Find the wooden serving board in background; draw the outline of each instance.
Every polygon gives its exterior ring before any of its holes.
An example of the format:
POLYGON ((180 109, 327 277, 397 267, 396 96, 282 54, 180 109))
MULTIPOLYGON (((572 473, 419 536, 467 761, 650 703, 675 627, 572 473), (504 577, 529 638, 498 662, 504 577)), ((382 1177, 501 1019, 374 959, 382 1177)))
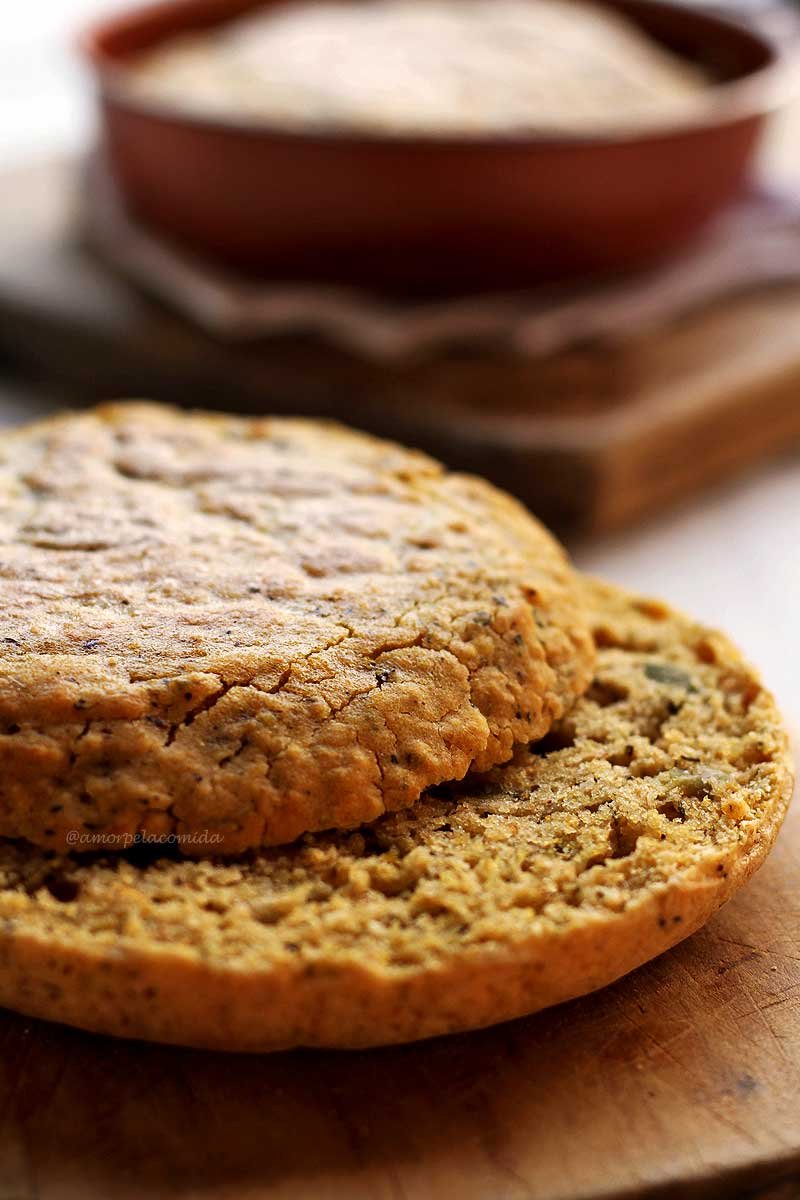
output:
POLYGON ((464 1200, 795 1200, 800 1194, 800 933, 800 810, 795 809, 763 871, 702 931, 661 958, 600 993, 494 1029, 412 1046, 360 1053, 303 1052, 238 1057, 118 1042, 0 1012, 0 1200, 464 1200))
POLYGON ((456 466, 486 474, 521 497, 561 533, 594 531, 620 525, 778 449, 800 443, 800 284, 732 299, 616 348, 587 347, 541 359, 455 348, 433 360, 376 366, 316 339, 288 336, 243 346, 214 341, 140 294, 83 250, 74 240, 69 200, 75 165, 59 164, 0 177, 0 355, 19 370, 54 383, 68 403, 135 394, 215 407, 328 415, 421 446, 456 466))

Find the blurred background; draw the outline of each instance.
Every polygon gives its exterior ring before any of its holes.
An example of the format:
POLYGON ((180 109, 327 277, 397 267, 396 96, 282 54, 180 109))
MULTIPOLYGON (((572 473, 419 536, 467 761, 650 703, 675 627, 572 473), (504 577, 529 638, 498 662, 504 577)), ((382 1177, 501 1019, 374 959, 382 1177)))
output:
MULTIPOLYGON (((657 263, 590 278, 553 276, 505 288, 437 279, 436 294, 399 295, 368 278, 382 235, 355 229, 341 285, 306 268, 250 274, 207 254, 144 217, 99 155, 96 87, 75 49, 76 32, 131 5, 129 0, 36 0, 13 6, 0 30, 0 416, 8 423, 62 405, 133 393, 190 403, 264 411, 320 412, 424 446, 455 465, 484 472, 516 492, 558 529, 583 568, 657 594, 727 628, 757 663, 787 709, 800 713, 796 619, 800 596, 800 405, 800 120, 791 80, 797 24, 793 9, 775 4, 716 4, 713 10, 779 46, 789 70, 740 184, 701 228, 657 263)), ((579 168, 587 196, 606 189, 613 170, 604 163, 579 168)), ((694 149, 691 171, 722 179, 723 170, 694 149)), ((210 174, 193 177, 195 192, 220 191, 210 174)), ((302 203, 323 213, 327 200, 305 188, 302 203)), ((449 198, 448 234, 464 214, 449 198)), ((273 203, 280 186, 276 175, 261 195, 273 203)), ((165 170, 170 156, 163 150, 145 157, 165 170)), ((378 182, 387 169, 374 157, 368 168, 378 182)), ((340 167, 347 182, 361 166, 353 161, 340 167)), ((522 186, 509 164, 508 189, 522 186)), ((177 174, 162 189, 176 197, 177 174)), ((652 189, 642 168, 641 195, 652 189)))
POLYGON ((80 68, 74 48, 75 34, 87 23, 99 15, 124 8, 120 0, 35 0, 35 3, 18 5, 10 20, 5 21, 0 47, 0 161, 9 166, 38 160, 48 155, 75 151, 85 143, 92 123, 90 92, 86 75, 80 68))

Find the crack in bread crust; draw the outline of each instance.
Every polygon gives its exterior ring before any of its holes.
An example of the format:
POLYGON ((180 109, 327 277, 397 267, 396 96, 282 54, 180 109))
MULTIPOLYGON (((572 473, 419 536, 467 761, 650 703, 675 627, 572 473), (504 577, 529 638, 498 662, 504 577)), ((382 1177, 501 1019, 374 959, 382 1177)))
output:
POLYGON ((324 423, 282 419, 244 420, 133 403, 57 418, 0 437, 0 593, 5 623, 0 648, 0 832, 62 851, 75 830, 115 840, 126 834, 179 835, 188 855, 202 832, 221 853, 292 841, 306 830, 350 827, 413 803, 425 788, 510 759, 515 745, 542 735, 590 682, 593 648, 572 573, 561 548, 518 504, 482 481, 454 474, 421 454, 324 423))
POLYGON ((542 741, 517 749, 512 763, 428 793, 417 805, 351 832, 308 834, 291 846, 250 853, 238 861, 193 862, 142 849, 123 856, 54 857, 17 841, 0 843, 0 1004, 110 1033, 228 1049, 261 1050, 296 1045, 359 1046, 401 1041, 471 1028, 530 1012, 604 985, 693 932, 748 878, 768 853, 788 804, 793 779, 786 735, 772 699, 728 640, 655 603, 594 583, 586 589, 599 651, 593 685, 542 741))

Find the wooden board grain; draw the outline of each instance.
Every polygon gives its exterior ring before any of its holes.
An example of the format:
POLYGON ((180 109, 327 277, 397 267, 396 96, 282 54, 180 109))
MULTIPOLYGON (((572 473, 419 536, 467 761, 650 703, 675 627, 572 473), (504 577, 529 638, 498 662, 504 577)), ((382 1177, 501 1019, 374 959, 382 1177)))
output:
POLYGON ((788 445, 800 445, 800 285, 730 299, 651 334, 611 347, 586 346, 540 359, 461 346, 432 359, 376 365, 319 340, 288 335, 239 347, 203 336, 182 319, 145 298, 82 250, 73 237, 69 199, 75 164, 60 163, 0 177, 0 355, 62 389, 65 401, 91 401, 112 395, 150 395, 183 403, 259 411, 286 411, 328 416, 423 447, 455 466, 484 474, 516 493, 561 533, 596 531, 622 525, 788 445))
POLYGON ((545 1013, 479 1033, 383 1051, 234 1057, 114 1041, 0 1013, 0 1200, 307 1200, 609 1200, 613 1198, 794 1200, 800 1193, 800 808, 794 808, 771 858, 752 882, 706 928, 676 949, 604 991, 545 1013))

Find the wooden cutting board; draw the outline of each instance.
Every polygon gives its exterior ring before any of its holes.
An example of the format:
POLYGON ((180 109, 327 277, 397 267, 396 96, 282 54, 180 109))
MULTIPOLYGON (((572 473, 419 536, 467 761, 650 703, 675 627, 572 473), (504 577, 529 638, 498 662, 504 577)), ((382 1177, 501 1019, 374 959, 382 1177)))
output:
POLYGON ((285 411, 332 416, 424 448, 455 466, 485 474, 518 495, 562 534, 600 530, 623 524, 773 452, 800 442, 800 284, 732 298, 617 347, 586 346, 540 359, 458 346, 434 359, 377 365, 322 341, 294 335, 238 346, 213 340, 143 296, 93 258, 75 240, 69 198, 77 167, 63 163, 0 176, 0 358, 59 387, 66 402, 84 402, 117 395, 149 395, 182 403, 258 411, 285 411))
POLYGON ((753 881, 705 929, 669 953, 599 994, 490 1030, 403 1048, 354 1053, 297 1052, 265 1057, 235 1057, 118 1042, 0 1013, 0 1200, 383 1200, 609 1200, 613 1198, 795 1200, 800 1194, 800 808, 795 808, 769 861, 753 881))

